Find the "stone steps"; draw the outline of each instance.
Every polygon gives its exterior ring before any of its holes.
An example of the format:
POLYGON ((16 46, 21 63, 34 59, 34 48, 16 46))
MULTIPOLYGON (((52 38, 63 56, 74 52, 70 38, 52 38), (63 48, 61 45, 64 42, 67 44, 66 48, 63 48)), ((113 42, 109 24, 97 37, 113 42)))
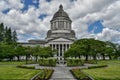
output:
POLYGON ((51 80, 76 80, 78 79, 70 78, 56 78, 52 79, 48 79, 51 80))

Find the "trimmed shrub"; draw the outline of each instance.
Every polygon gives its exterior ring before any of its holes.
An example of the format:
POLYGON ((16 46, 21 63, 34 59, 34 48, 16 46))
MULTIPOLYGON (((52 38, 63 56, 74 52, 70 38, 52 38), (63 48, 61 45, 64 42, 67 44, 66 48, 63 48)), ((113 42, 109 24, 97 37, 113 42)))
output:
POLYGON ((74 69, 72 69, 70 70, 74 77, 78 80, 93 80, 89 77, 87 77, 89 76, 85 74, 78 68, 74 69))
POLYGON ((56 66, 56 64, 57 60, 55 59, 39 59, 39 62, 38 60, 39 65, 44 66, 56 66))
POLYGON ((42 69, 41 73, 36 76, 33 80, 49 80, 52 75, 54 70, 52 69, 42 69))
POLYGON ((87 60, 89 61, 84 61, 84 63, 93 64, 97 64, 97 61, 95 60, 87 60))
POLYGON ((66 59, 67 65, 68 66, 83 66, 83 61, 80 59, 66 59))
POLYGON ((27 64, 35 64, 37 63, 33 60, 29 60, 28 62, 27 60, 27 64))
POLYGON ((88 69, 100 68, 107 67, 109 65, 98 65, 94 66, 89 66, 88 69))
POLYGON ((29 66, 21 65, 16 66, 19 68, 30 69, 35 69, 35 67, 33 66, 29 66))

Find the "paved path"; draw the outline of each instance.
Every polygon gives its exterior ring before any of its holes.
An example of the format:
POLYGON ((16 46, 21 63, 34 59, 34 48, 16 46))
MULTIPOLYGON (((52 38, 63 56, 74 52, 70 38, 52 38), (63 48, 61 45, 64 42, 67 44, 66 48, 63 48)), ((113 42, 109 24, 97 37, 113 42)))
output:
POLYGON ((70 72, 68 67, 67 69, 67 67, 63 65, 60 65, 54 68, 54 72, 50 80, 76 80, 70 72))
POLYGON ((92 65, 87 64, 85 66, 75 67, 68 67, 65 65, 61 65, 63 64, 59 65, 55 66, 57 67, 50 67, 40 66, 37 64, 30 64, 26 66, 35 66, 36 69, 41 69, 45 68, 54 69, 54 72, 50 80, 76 80, 70 72, 69 70, 73 68, 89 68, 87 67, 92 65))

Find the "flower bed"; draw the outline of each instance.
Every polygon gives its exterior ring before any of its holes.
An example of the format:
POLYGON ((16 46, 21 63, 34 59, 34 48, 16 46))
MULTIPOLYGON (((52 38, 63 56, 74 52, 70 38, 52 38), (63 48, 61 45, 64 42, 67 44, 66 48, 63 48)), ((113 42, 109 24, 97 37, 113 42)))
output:
POLYGON ((41 73, 34 77, 32 80, 49 80, 52 75, 54 70, 50 69, 42 69, 41 73))
POLYGON ((101 65, 89 66, 88 69, 100 68, 107 67, 109 65, 102 64, 101 65))
POLYGON ((83 66, 83 61, 79 59, 67 59, 66 58, 67 66, 83 66))
POLYGON ((74 77, 78 80, 94 80, 80 70, 79 68, 74 68, 76 69, 72 69, 70 70, 74 77))
POLYGON ((95 60, 87 60, 89 61, 84 61, 84 63, 92 64, 96 64, 98 62, 95 60))
POLYGON ((21 65, 16 66, 19 68, 31 69, 35 69, 35 67, 33 66, 29 66, 21 65))
POLYGON ((58 60, 54 59, 39 59, 39 61, 38 62, 40 66, 56 66, 56 61, 58 60))

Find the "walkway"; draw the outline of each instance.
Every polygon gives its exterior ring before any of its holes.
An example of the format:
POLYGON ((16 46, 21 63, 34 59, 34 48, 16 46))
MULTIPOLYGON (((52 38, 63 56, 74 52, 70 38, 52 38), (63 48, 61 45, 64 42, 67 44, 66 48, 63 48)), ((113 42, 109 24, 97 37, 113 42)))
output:
POLYGON ((69 70, 73 68, 88 68, 86 67, 90 66, 92 65, 87 65, 79 67, 68 67, 65 65, 61 65, 63 64, 58 65, 55 67, 50 67, 40 66, 37 64, 30 64, 26 66, 35 66, 36 70, 37 69, 47 68, 54 69, 54 72, 50 80, 76 80, 70 72, 69 70))
POLYGON ((67 69, 67 67, 63 65, 60 65, 54 68, 54 72, 50 80, 76 80, 70 72, 68 67, 67 69))

